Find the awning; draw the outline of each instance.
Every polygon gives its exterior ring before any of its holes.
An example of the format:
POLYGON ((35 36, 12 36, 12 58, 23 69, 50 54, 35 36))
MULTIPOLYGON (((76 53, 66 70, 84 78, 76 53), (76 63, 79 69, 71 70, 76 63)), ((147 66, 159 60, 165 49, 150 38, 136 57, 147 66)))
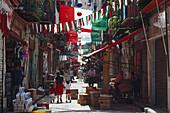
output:
MULTIPOLYGON (((156 9, 156 0, 152 0, 148 5, 141 10, 141 13, 148 13, 154 9, 155 7, 156 9)), ((164 1, 165 0, 157 0, 157 2, 158 4, 164 1)))
POLYGON ((139 29, 135 31, 129 35, 125 37, 110 45, 106 47, 100 49, 88 54, 83 56, 83 57, 87 58, 91 57, 91 56, 106 50, 107 49, 111 48, 117 45, 118 44, 119 44, 125 41, 134 36, 138 33, 142 31, 144 29, 142 28, 139 29))

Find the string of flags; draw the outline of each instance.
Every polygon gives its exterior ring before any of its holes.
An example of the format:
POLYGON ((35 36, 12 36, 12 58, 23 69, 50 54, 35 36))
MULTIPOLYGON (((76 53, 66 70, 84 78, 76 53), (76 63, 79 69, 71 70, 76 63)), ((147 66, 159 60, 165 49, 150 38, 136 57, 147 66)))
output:
POLYGON ((46 24, 32 23, 31 25, 33 33, 40 33, 45 34, 50 32, 57 33, 62 32, 60 31, 64 32, 73 31, 71 30, 75 31, 77 28, 81 28, 83 26, 87 25, 92 24, 97 20, 105 18, 108 18, 108 16, 112 16, 112 13, 113 9, 111 4, 107 6, 98 11, 94 12, 91 14, 85 17, 81 18, 80 19, 68 22, 56 24, 46 24))
POLYGON ((94 12, 93 13, 89 15, 84 17, 77 20, 67 22, 63 23, 55 24, 46 24, 32 23, 32 29, 33 33, 38 33, 45 34, 49 32, 53 32, 55 34, 61 32, 75 31, 77 28, 81 28, 83 26, 91 24, 89 25, 91 25, 97 20, 103 19, 104 18, 108 18, 108 16, 112 16, 113 13, 119 11, 119 10, 123 10, 123 15, 124 13, 123 19, 125 19, 125 6, 129 5, 129 4, 133 3, 134 0, 116 0, 109 5, 103 8, 98 11, 94 12))

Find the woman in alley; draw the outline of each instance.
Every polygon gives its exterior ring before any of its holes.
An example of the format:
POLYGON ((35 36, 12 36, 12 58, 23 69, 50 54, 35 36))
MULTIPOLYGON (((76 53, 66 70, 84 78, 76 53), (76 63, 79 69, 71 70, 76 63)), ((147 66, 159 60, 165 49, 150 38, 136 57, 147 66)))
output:
POLYGON ((56 90, 57 99, 57 103, 59 103, 59 98, 61 103, 62 103, 62 97, 64 85, 63 82, 63 76, 61 76, 59 71, 57 71, 56 76, 54 79, 54 82, 56 90))

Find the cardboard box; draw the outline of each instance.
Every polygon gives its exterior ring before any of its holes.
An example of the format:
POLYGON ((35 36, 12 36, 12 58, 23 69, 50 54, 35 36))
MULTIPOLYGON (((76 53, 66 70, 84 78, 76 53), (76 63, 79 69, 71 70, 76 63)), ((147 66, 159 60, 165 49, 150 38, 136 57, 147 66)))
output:
POLYGON ((26 92, 30 92, 31 94, 32 99, 34 102, 37 98, 36 89, 31 88, 31 89, 26 90, 26 92))

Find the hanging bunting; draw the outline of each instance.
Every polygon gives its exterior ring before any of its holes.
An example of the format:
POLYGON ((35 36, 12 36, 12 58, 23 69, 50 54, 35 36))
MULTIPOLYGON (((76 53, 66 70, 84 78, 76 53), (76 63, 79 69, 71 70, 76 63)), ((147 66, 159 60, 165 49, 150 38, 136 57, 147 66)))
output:
POLYGON ((82 21, 83 20, 79 19, 79 24, 81 28, 82 26, 82 21))
POLYGON ((62 25, 63 27, 62 23, 60 23, 59 28, 60 32, 64 31, 63 30, 63 29, 62 25))
POLYGON ((39 30, 38 23, 34 24, 36 25, 36 33, 39 33, 39 30))
MULTIPOLYGON (((65 32, 71 31, 72 30, 76 30, 76 28, 80 26, 80 27, 84 26, 89 25, 89 21, 91 25, 92 24, 96 21, 100 19, 107 18, 110 16, 111 17, 113 12, 111 11, 116 11, 120 9, 120 4, 122 8, 122 3, 123 5, 123 13, 125 14, 124 10, 125 11, 124 7, 129 3, 129 0, 115 0, 114 2, 107 6, 103 8, 96 12, 93 12, 93 13, 82 18, 80 18, 77 20, 75 20, 63 23, 55 24, 41 24, 35 23, 37 24, 32 23, 32 29, 33 33, 43 33, 41 34, 52 32, 58 33, 62 31, 65 32)), ((0 26, 2 22, 0 20, 0 26)), ((124 18, 126 16, 123 16, 123 20, 124 18)), ((3 15, 1 14, 0 14, 1 17, 3 15)))
POLYGON ((69 30, 73 30, 71 26, 71 22, 68 22, 69 30))
POLYGON ((51 32, 54 32, 54 24, 51 24, 51 32))
POLYGON ((96 12, 94 12, 94 22, 96 19, 96 12))
POLYGON ((49 31, 50 33, 51 31, 51 24, 48 25, 49 31))
POLYGON ((83 26, 85 25, 84 20, 84 18, 81 19, 82 23, 82 27, 83 26))
POLYGON ((86 25, 88 25, 89 21, 88 20, 88 16, 86 16, 86 25))

